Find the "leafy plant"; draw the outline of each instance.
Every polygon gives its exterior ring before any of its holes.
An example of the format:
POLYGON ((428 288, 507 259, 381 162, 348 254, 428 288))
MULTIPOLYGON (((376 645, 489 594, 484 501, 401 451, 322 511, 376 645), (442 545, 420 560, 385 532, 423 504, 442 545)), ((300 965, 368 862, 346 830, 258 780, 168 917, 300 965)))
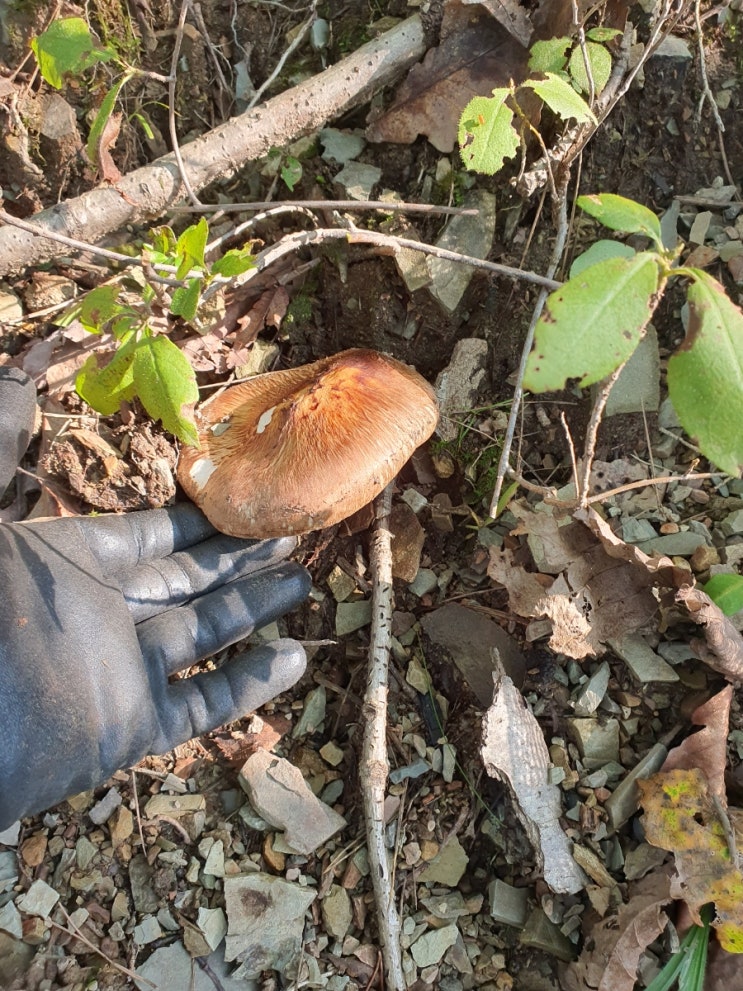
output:
POLYGON ((195 318, 205 287, 217 277, 231 278, 253 267, 254 261, 249 249, 232 249, 210 265, 204 260, 209 230, 206 220, 202 219, 177 237, 168 226, 154 231, 152 243, 144 247, 142 254, 144 277, 137 286, 137 293, 125 293, 123 283, 108 283, 95 288, 66 312, 63 323, 78 319, 86 330, 93 334, 110 333, 116 344, 115 355, 102 363, 96 354, 89 356, 76 378, 76 391, 92 408, 104 415, 111 415, 119 410, 121 403, 137 397, 151 418, 161 420, 164 427, 184 443, 197 446, 198 440, 193 417, 193 404, 199 399, 195 374, 185 355, 166 335, 155 331, 153 318, 165 312, 189 321, 195 318), (155 267, 174 269, 177 283, 171 291, 155 278, 155 267))
POLYGON ((670 398, 684 430, 695 438, 702 453, 723 471, 736 476, 743 464, 743 435, 738 427, 743 420, 743 312, 727 296, 721 284, 704 270, 677 265, 681 248, 664 249, 659 220, 647 207, 612 193, 578 197, 577 205, 608 228, 619 232, 644 235, 652 244, 646 251, 636 251, 614 241, 601 242, 603 257, 572 269, 569 281, 550 295, 535 332, 535 345, 528 360, 524 384, 533 393, 560 390, 573 378, 582 388, 605 379, 627 361, 641 339, 671 279, 687 280, 688 321, 685 339, 669 359, 667 380, 670 398))
POLYGON ((704 906, 701 911, 702 925, 692 925, 686 933, 677 950, 647 987, 645 991, 669 991, 677 985, 679 991, 703 991, 705 982, 709 937, 709 926, 713 914, 711 906, 704 906))
POLYGON ((580 93, 590 95, 593 81, 593 95, 599 94, 607 84, 611 71, 611 56, 603 43, 612 39, 618 32, 611 29, 595 28, 588 32, 585 50, 566 37, 536 42, 531 49, 529 67, 534 74, 520 84, 494 89, 491 97, 476 97, 467 104, 460 118, 458 137, 463 164, 469 169, 492 175, 502 169, 505 159, 514 157, 522 143, 521 133, 513 123, 517 116, 524 127, 534 130, 519 102, 519 97, 524 91, 531 90, 562 120, 573 118, 580 122, 596 122, 595 116, 580 93), (590 80, 586 65, 586 58, 590 68, 590 80))
MULTIPOLYGON (((80 76, 87 70, 99 63, 112 62, 122 73, 104 96, 91 126, 85 152, 93 164, 97 165, 97 149, 121 92, 126 83, 141 71, 126 64, 111 46, 98 44, 86 23, 81 17, 69 17, 53 21, 45 31, 31 40, 30 44, 43 79, 56 89, 61 89, 67 76, 80 76)), ((140 115, 135 115, 138 119, 143 120, 140 115)))
POLYGON ((731 616, 743 609, 743 576, 736 574, 719 574, 711 577, 709 581, 703 586, 703 591, 710 597, 726 616, 731 616))

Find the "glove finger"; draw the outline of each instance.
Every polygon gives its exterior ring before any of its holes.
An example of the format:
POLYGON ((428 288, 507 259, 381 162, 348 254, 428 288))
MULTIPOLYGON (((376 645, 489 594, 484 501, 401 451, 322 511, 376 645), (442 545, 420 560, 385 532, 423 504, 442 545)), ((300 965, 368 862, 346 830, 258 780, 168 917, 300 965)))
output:
POLYGON ((0 368, 0 496, 9 484, 26 449, 33 431, 36 407, 36 388, 26 373, 16 368, 0 368))
POLYGON ((165 704, 161 706, 160 737, 153 748, 157 753, 169 750, 191 738, 208 732, 225 723, 249 714, 295 684, 306 670, 306 655, 301 645, 294 640, 282 639, 245 653, 230 661, 217 671, 205 672, 176 682, 168 687, 165 704))
MULTIPOLYGON (((175 506, 120 515, 107 515, 77 519, 71 522, 80 527, 82 534, 106 577, 118 575, 144 562, 165 557, 176 551, 183 550, 214 535, 216 531, 197 507, 189 502, 175 506)), ((53 523, 57 528, 60 520, 53 523)))
POLYGON ((140 566, 125 574, 120 581, 121 589, 134 622, 139 623, 167 609, 175 607, 233 581, 283 561, 295 548, 297 543, 294 537, 263 541, 248 541, 219 534, 187 550, 140 566))
POLYGON ((167 677, 224 648, 241 639, 299 605, 307 596, 310 586, 309 574, 298 565, 286 562, 224 586, 185 605, 146 620, 137 627, 141 651, 150 670, 156 677, 167 677))

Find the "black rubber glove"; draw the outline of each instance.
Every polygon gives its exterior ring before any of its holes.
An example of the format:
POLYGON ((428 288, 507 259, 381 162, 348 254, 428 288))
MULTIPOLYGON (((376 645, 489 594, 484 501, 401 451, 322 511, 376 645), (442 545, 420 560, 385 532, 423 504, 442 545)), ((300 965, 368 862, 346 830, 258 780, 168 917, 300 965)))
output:
MULTIPOLYGON (((295 540, 245 541, 217 534, 194 505, 128 514, 0 526, 0 832, 20 817, 48 808, 66 798, 100 784, 117 769, 133 765, 147 754, 161 753, 251 711, 297 682, 307 663, 302 646, 283 639, 232 658, 219 669, 172 681, 171 676, 242 638, 300 604, 309 591, 309 575, 297 564, 281 563, 294 548, 295 540)), ((0 370, 0 494, 11 476, 31 431, 35 392, 23 375, 0 370)))

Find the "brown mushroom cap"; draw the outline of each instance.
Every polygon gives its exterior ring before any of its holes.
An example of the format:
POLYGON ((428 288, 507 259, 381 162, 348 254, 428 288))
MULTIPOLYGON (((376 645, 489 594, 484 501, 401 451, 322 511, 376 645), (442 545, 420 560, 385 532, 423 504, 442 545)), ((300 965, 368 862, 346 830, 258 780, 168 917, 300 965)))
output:
POLYGON ((182 449, 177 476, 183 488, 217 529, 232 536, 261 538, 299 534, 335 524, 371 501, 399 471, 415 449, 432 434, 439 416, 433 388, 411 367, 375 351, 352 349, 305 366, 264 374, 229 389, 196 414, 201 448, 182 449))

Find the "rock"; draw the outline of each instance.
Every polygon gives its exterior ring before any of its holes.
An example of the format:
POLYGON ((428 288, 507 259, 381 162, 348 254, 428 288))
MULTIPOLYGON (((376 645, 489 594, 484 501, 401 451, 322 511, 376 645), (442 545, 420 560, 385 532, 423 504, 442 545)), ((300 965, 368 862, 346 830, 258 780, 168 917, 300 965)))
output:
POLYGON ((27 972, 35 953, 33 947, 0 931, 0 987, 10 987, 15 980, 27 972))
POLYGON ((743 509, 739 509, 727 515, 722 521, 720 525, 720 530, 725 537, 729 537, 743 533, 743 509))
POLYGON ((200 908, 197 917, 197 926, 203 935, 205 942, 211 950, 215 950, 225 936, 227 931, 227 921, 225 913, 221 907, 212 909, 204 908, 200 908))
POLYGON ((0 892, 9 891, 18 880, 19 873, 18 864, 18 859, 16 853, 12 851, 0 851, 0 892))
POLYGON ((333 767, 337 767, 343 762, 345 755, 344 750, 332 741, 328 741, 319 751, 320 755, 326 763, 333 767))
POLYGON ((437 377, 435 387, 441 413, 436 432, 443 441, 455 441, 458 435, 462 416, 477 405, 478 395, 486 379, 489 348, 487 341, 466 337, 455 345, 449 364, 437 377))
POLYGON ((32 272, 29 282, 23 290, 23 298, 26 306, 31 312, 72 300, 76 297, 78 290, 77 284, 72 280, 63 276, 41 271, 32 272))
POLYGON ((99 801, 89 810, 88 815, 92 822, 98 825, 105 823, 122 803, 122 799, 117 789, 111 788, 100 801, 99 801))
POLYGON ((315 850, 346 825, 345 819, 315 797, 299 770, 289 762, 265 751, 257 751, 244 764, 239 775, 240 784, 246 792, 254 809, 271 825, 284 831, 284 840, 294 851, 307 854, 315 850))
POLYGON ((162 935, 162 930, 158 921, 154 915, 147 915, 142 918, 141 922, 134 927, 133 936, 134 943, 141 946, 146 945, 159 939, 162 935))
MULTIPOLYGON (((478 209, 477 216, 459 215, 452 217, 436 243, 438 247, 482 259, 486 258, 492 246, 495 229, 496 204, 494 195, 482 189, 474 189, 464 196, 461 206, 478 209)), ((429 290, 450 314, 456 309, 474 273, 474 269, 470 266, 434 256, 427 256, 426 265, 432 281, 429 290)))
POLYGON ((335 631, 337 636, 345 636, 370 624, 372 607, 371 600, 359 600, 351 602, 339 602, 336 609, 335 631))
POLYGON ((506 672, 517 686, 523 684, 525 668, 524 659, 515 641, 497 624, 479 612, 455 603, 449 603, 421 617, 421 624, 428 637, 447 651, 483 708, 489 707, 493 698, 493 673, 498 669, 492 653, 495 648, 506 672))
POLYGON ((488 887, 488 893, 490 908, 490 914, 496 922, 522 929, 525 924, 527 916, 528 888, 516 888, 496 878, 488 887))
POLYGON ((21 916, 15 904, 11 901, 6 903, 0 910, 0 931, 19 939, 22 937, 23 933, 21 916))
POLYGON ((33 882, 29 890, 16 901, 17 908, 24 913, 46 919, 49 915, 59 899, 59 893, 44 881, 39 879, 33 882))
POLYGON ((242 967, 232 976, 251 979, 260 977, 261 971, 272 969, 279 971, 285 980, 293 980, 296 976, 303 938, 305 913, 317 896, 317 892, 263 873, 256 873, 225 878, 224 889, 228 925, 225 954, 226 961, 239 961, 242 967))
POLYGON ((19 852, 22 860, 29 867, 39 867, 43 861, 47 850, 48 842, 46 833, 41 832, 33 835, 23 842, 19 852))
POLYGON ((3 288, 0 292, 0 324, 24 319, 23 318, 23 309, 20 299, 16 294, 7 288, 3 288))
POLYGON ((382 170, 375 166, 359 162, 349 161, 339 173, 335 176, 334 183, 344 189, 347 194, 347 198, 361 201, 372 199, 371 192, 374 186, 381 180, 382 170))
POLYGON ((650 540, 640 542, 637 546, 645 553, 649 555, 655 552, 662 555, 673 556, 691 556, 699 547, 705 543, 705 537, 690 530, 671 534, 660 535, 650 540))
POLYGON ((582 718, 568 718, 567 723, 569 736, 577 746, 584 764, 589 770, 597 768, 612 761, 617 761, 619 754, 619 722, 615 719, 608 719, 603 725, 598 719, 582 718))
POLYGON ((413 779, 420 777, 431 770, 431 765, 426 761, 420 758, 409 765, 396 768, 390 772, 389 779, 394 784, 398 784, 404 780, 413 779))
POLYGON ((148 819, 163 815, 176 818, 195 812, 204 810, 206 806, 205 797, 200 794, 170 795, 159 793, 148 800, 145 806, 145 815, 148 819))
POLYGON ((456 942, 458 934, 457 925, 450 925, 439 929, 428 930, 411 945, 410 952, 416 964, 419 968, 430 966, 439 962, 448 949, 456 942))
MULTIPOLYGON (((11 846, 17 846, 20 834, 20 829, 21 825, 20 821, 17 821, 0 833, 0 845, 11 846)), ((2 318, 0 316, 0 322, 2 322, 2 318)))
POLYGON ((356 581, 349 575, 336 565, 329 574, 326 581, 331 593, 337 602, 344 602, 356 589, 356 581))
POLYGON ((420 568, 415 578, 409 585, 409 590, 416 596, 421 597, 434 591, 438 585, 438 577, 433 570, 426 568, 420 568))
POLYGON ((110 834, 113 847, 116 849, 132 835, 134 826, 134 822, 132 813, 125 805, 119 807, 110 824, 110 834))
POLYGON ((40 134, 43 157, 46 162, 53 160, 56 172, 61 172, 82 149, 83 145, 81 136, 78 129, 76 113, 72 106, 57 93, 44 93, 38 99, 40 114, 40 134))
POLYGON ((654 326, 650 325, 642 339, 621 372, 610 392, 605 409, 605 416, 647 411, 657 411, 660 403, 660 360, 657 336, 654 326))
POLYGON ((638 794, 637 781, 648 777, 660 770, 668 754, 667 748, 662 744, 655 744, 651 749, 627 775, 615 789, 605 803, 605 808, 609 816, 609 821, 613 830, 619 829, 638 809, 638 794))
POLYGON ((351 900, 346 889, 338 885, 332 885, 330 890, 321 903, 321 910, 324 926, 327 932, 336 939, 342 940, 350 930, 353 914, 351 900))
POLYGON ((317 731, 325 720, 326 702, 326 691, 323 685, 309 691, 305 698, 301 716, 292 730, 292 738, 297 739, 317 731))
POLYGON ((204 874, 220 878, 225 876, 225 867, 224 846, 222 840, 217 840, 211 846, 207 855, 203 870, 204 874))
POLYGON ((575 702, 575 713, 579 716, 588 716, 593 714, 598 708, 607 690, 610 677, 610 669, 607 662, 603 662, 582 689, 575 702))
POLYGON ((411 583, 419 572, 421 554, 425 538, 425 532, 412 509, 403 502, 395 504, 390 515, 389 525, 392 536, 391 552, 392 556, 392 577, 411 583))
MULTIPOLYGON (((427 864, 416 879, 421 883, 438 883, 454 888, 460 881, 468 865, 468 858, 457 837, 453 836, 427 864)), ((421 847, 423 857, 423 843, 421 847)))
POLYGON ((542 909, 537 908, 532 911, 520 936, 520 941, 523 945, 539 950, 566 962, 572 961, 576 954, 576 948, 571 942, 561 931, 559 927, 548 918, 542 909))
POLYGON ((81 871, 85 872, 100 850, 84 835, 78 838, 75 846, 77 867, 81 871))
POLYGON ((639 633, 629 633, 617 640, 610 640, 609 643, 614 651, 628 666, 637 680, 642 684, 653 682, 673 682, 678 681, 678 675, 649 645, 639 633))
POLYGON ((223 954, 212 954, 207 959, 211 973, 196 965, 180 941, 167 946, 156 949, 143 965, 137 968, 136 972, 142 980, 135 982, 138 991, 153 991, 153 984, 160 991, 214 991, 215 983, 211 975, 216 973, 221 991, 255 991, 255 986, 239 980, 234 980, 225 974, 223 954))
POLYGON ((458 891, 453 891, 446 894, 424 897, 420 899, 421 904, 436 918, 444 920, 454 920, 464 915, 473 914, 471 907, 466 904, 463 895, 458 891))
POLYGON ((144 914, 156 912, 159 905, 159 899, 152 885, 154 870, 142 854, 136 854, 129 863, 129 879, 134 906, 137 912, 144 914))
POLYGON ((361 131, 343 131, 333 128, 326 128, 319 131, 320 141, 323 147, 322 158, 326 161, 334 161, 343 166, 358 156, 366 145, 361 131))

